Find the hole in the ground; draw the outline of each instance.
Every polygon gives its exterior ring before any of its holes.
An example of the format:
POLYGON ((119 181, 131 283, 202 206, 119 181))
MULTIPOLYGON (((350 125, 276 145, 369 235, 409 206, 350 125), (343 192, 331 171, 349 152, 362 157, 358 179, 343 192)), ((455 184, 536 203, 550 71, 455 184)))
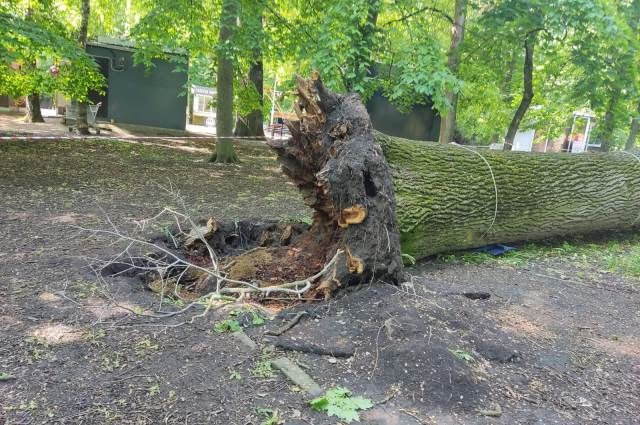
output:
POLYGON ((476 300, 485 300, 490 298, 492 296, 487 292, 464 292, 462 295, 469 299, 476 300))

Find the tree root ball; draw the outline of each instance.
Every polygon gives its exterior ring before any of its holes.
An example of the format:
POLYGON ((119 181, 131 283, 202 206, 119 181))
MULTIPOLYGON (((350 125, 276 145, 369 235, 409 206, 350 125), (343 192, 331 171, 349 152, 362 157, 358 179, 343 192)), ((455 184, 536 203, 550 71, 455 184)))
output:
MULTIPOLYGON (((306 204, 314 210, 312 225, 245 220, 238 222, 206 220, 181 237, 178 251, 199 267, 215 267, 214 277, 198 269, 178 274, 183 283, 180 288, 191 288, 199 292, 216 291, 225 294, 257 293, 264 296, 286 295, 310 298, 327 297, 341 287, 380 280, 396 284, 402 279, 403 269, 400 250, 400 239, 396 218, 396 201, 390 171, 380 146, 375 140, 369 116, 359 96, 354 94, 339 95, 329 92, 323 85, 319 75, 315 74, 308 79, 297 78, 297 100, 294 106, 299 120, 287 123, 292 135, 291 139, 270 142, 271 148, 275 150, 284 172, 298 187, 306 204), (211 261, 211 250, 219 261, 211 261)), ((176 236, 166 240, 175 244, 176 236)), ((161 279, 173 276, 171 271, 161 279)))

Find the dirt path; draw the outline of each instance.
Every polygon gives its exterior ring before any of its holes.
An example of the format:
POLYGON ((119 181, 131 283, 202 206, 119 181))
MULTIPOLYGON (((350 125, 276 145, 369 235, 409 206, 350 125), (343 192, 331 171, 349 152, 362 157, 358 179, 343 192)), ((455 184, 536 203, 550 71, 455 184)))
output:
MULTIPOLYGON (((433 260, 410 270, 412 282, 399 288, 374 284, 325 303, 301 305, 261 325, 246 324, 245 332, 258 343, 257 351, 246 350, 231 334, 214 332, 214 324, 230 317, 228 308, 189 320, 204 311, 197 308, 175 317, 153 319, 134 314, 158 308, 159 296, 144 289, 137 280, 121 277, 102 284, 89 272, 82 257, 109 255, 113 249, 94 238, 80 237, 71 225, 100 226, 104 210, 117 223, 148 217, 175 200, 157 185, 178 187, 195 216, 303 218, 307 212, 293 187, 283 179, 272 155, 253 143, 240 151, 245 160, 240 166, 218 167, 204 162, 207 155, 117 142, 0 143, 0 191, 2 240, 0 262, 0 372, 10 377, 0 383, 0 423, 13 424, 261 424, 258 408, 278 409, 286 424, 336 424, 338 420, 308 409, 308 397, 272 368, 269 361, 284 354, 302 366, 325 390, 339 384, 379 404, 362 415, 362 424, 635 424, 640 416, 640 342, 638 282, 614 276, 605 281, 578 277, 578 267, 563 259, 546 260, 517 268, 443 264, 433 260), (355 352, 348 359, 270 349, 276 338, 265 336, 265 330, 277 328, 299 309, 311 313, 280 338, 355 352), (466 292, 487 293, 489 298, 473 300, 459 294, 466 292)), ((164 305, 163 310, 177 310, 179 306, 164 305)))

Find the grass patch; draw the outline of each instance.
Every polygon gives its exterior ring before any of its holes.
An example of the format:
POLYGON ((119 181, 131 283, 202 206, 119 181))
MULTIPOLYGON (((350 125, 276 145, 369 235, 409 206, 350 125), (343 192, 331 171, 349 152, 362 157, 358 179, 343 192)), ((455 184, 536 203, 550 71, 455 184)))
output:
POLYGON ((500 256, 493 256, 486 253, 466 251, 439 255, 439 260, 446 263, 461 264, 490 264, 514 267, 522 267, 538 260, 558 258, 570 260, 578 266, 587 267, 595 267, 603 271, 615 273, 630 278, 640 279, 640 235, 632 234, 617 234, 614 239, 603 239, 575 238, 564 240, 552 240, 521 245, 514 251, 510 251, 500 256))

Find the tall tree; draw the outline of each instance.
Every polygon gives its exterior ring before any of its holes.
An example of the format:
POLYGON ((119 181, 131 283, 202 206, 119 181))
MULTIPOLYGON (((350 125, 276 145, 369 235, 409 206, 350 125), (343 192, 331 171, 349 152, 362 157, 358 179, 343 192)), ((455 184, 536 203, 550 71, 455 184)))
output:
POLYGON ((534 97, 533 84, 533 64, 534 50, 537 30, 526 35, 524 43, 525 56, 523 70, 523 94, 519 105, 507 130, 504 146, 504 150, 511 150, 515 137, 521 122, 525 115, 534 97))
MULTIPOLYGON (((43 123, 44 121, 41 110, 40 97, 40 93, 34 90, 34 91, 26 96, 26 114, 24 120, 25 122, 36 123, 43 123)), ((31 4, 29 5, 26 14, 26 22, 32 22, 34 12, 31 4)), ((32 71, 37 68, 37 62, 35 58, 24 65, 32 71)))
MULTIPOLYGON (((447 64, 450 71, 453 75, 458 76, 460 57, 460 46, 464 39, 464 34, 467 4, 467 0, 455 0, 454 15, 454 21, 451 30, 451 41, 448 53, 448 60, 447 64)), ((454 141, 456 126, 456 119, 458 98, 458 94, 455 90, 450 90, 445 94, 449 104, 449 108, 443 117, 441 123, 439 138, 439 143, 450 143, 454 141)))
MULTIPOLYGON (((78 36, 77 38, 79 47, 84 50, 86 49, 88 29, 90 14, 90 0, 82 0, 81 7, 81 17, 80 26, 78 30, 78 36)), ((77 114, 75 129, 80 134, 84 135, 89 134, 89 131, 87 119, 87 102, 82 100, 74 99, 73 98, 72 103, 75 107, 77 114)))
POLYGON ((216 113, 216 129, 217 141, 215 151, 212 156, 211 160, 217 163, 230 163, 237 162, 238 158, 233 145, 233 130, 234 122, 233 118, 234 86, 234 58, 235 54, 232 43, 239 11, 239 0, 223 0, 219 28, 219 42, 217 56, 217 63, 216 86, 217 90, 216 113))

